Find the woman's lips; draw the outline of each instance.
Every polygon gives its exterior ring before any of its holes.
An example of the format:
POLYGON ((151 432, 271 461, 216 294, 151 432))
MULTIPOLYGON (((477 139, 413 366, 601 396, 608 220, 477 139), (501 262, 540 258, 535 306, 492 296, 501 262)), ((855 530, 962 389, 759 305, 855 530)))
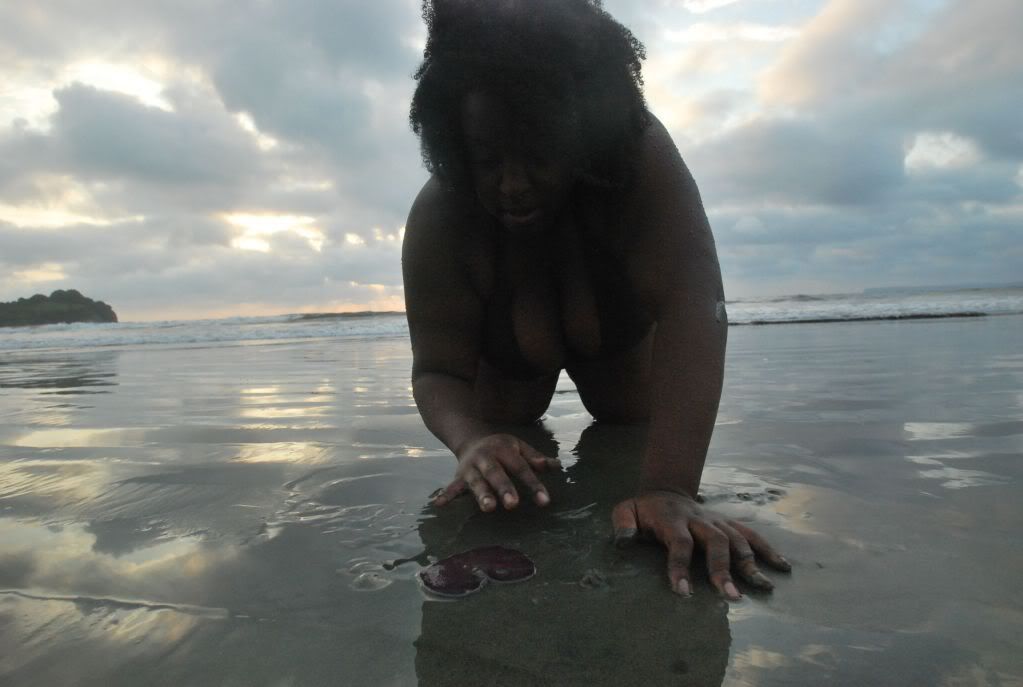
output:
POLYGON ((504 211, 501 215, 501 221, 507 227, 516 227, 528 225, 535 223, 540 217, 543 212, 538 208, 529 210, 504 211))

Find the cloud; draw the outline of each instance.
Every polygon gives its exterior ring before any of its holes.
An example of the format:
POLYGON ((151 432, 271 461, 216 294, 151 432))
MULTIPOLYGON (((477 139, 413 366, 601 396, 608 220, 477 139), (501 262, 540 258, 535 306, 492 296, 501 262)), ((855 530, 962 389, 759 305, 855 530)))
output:
POLYGON ((871 0, 832 0, 788 42, 760 78, 754 114, 690 145, 685 152, 714 217, 726 276, 731 272, 744 284, 773 281, 779 291, 797 275, 821 285, 830 280, 851 288, 880 283, 945 283, 1017 279, 1023 221, 1018 174, 1023 161, 1023 120, 1013 114, 1023 111, 1023 44, 1011 39, 1012 27, 1023 25, 1023 5, 1001 0, 980 7, 972 3, 889 3, 871 0))
MULTIPOLYGON (((301 3, 149 2, 47 0, 44 4, 4 3, 0 8, 0 301, 38 290, 72 287, 114 304, 123 317, 278 312, 400 303, 400 233, 410 203, 426 178, 406 117, 424 34, 417 0, 316 0, 301 3), (292 218, 274 227, 229 218, 292 218)), ((1014 34, 1023 21, 1023 5, 1013 0, 906 0, 801 0, 784 3, 654 0, 609 0, 606 6, 648 45, 647 99, 672 132, 699 183, 713 222, 730 294, 863 288, 885 282, 928 283, 983 277, 1017 279, 1023 200, 1023 47, 1014 34)))
MULTIPOLYGON (((228 314, 235 305, 252 315, 256 311, 276 313, 315 310, 317 304, 365 303, 369 300, 388 301, 391 310, 401 298, 400 257, 400 237, 395 233, 370 234, 360 246, 342 242, 326 243, 317 252, 305 237, 288 231, 264 235, 268 251, 239 250, 231 245, 245 230, 201 216, 166 218, 104 226, 81 226, 60 230, 27 229, 0 224, 0 275, 12 275, 61 270, 62 282, 20 280, 21 295, 74 285, 85 293, 113 304, 122 319, 154 319, 173 312, 182 316, 209 311, 228 314)), ((13 288, 6 278, 0 278, 0 292, 13 288)))
POLYGON ((760 202, 767 200, 790 204, 866 205, 876 202, 903 180, 903 156, 900 139, 885 131, 872 131, 870 136, 863 136, 851 121, 841 127, 821 124, 810 118, 774 118, 755 120, 695 148, 690 160, 700 172, 705 193, 716 202, 735 202, 745 199, 760 202))
POLYGON ((84 179, 127 180, 155 186, 225 186, 250 177, 258 171, 260 159, 254 143, 224 111, 209 109, 208 102, 179 94, 174 99, 175 110, 171 112, 139 103, 129 96, 98 90, 88 86, 74 85, 54 93, 60 108, 54 118, 52 138, 58 157, 54 162, 71 170, 84 179))
POLYGON ((1023 157, 1023 125, 1017 115, 1023 100, 1023 45, 1015 38, 1023 21, 1023 5, 1011 0, 994 0, 980 4, 960 1, 934 6, 928 12, 907 12, 920 3, 890 3, 879 0, 833 0, 805 29, 800 40, 790 43, 778 63, 766 72, 761 88, 767 103, 793 107, 852 112, 873 112, 920 130, 950 131, 979 142, 992 157, 1023 157), (887 27, 887 35, 877 27, 887 27))
POLYGON ((740 0, 682 0, 681 3, 688 11, 698 14, 712 11, 738 2, 740 0))

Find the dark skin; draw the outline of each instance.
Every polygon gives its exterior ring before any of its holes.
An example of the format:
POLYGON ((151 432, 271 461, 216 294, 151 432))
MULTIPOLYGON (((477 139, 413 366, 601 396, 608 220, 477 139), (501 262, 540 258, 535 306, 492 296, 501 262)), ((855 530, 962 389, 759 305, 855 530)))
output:
POLYGON ((553 136, 518 116, 496 96, 474 92, 463 100, 462 123, 476 197, 448 190, 432 178, 415 199, 406 227, 403 262, 407 312, 413 348, 413 392, 425 424, 457 456, 455 479, 433 499, 438 507, 469 491, 483 512, 516 508, 527 496, 543 507, 551 500, 538 475, 560 464, 497 426, 534 423, 548 407, 562 368, 573 378, 586 409, 600 422, 648 422, 648 438, 637 495, 616 505, 612 517, 618 544, 645 534, 667 547, 670 589, 686 597, 691 593, 690 564, 695 547, 704 549, 711 582, 726 599, 740 599, 732 571, 753 587, 768 590, 773 586, 757 567, 757 557, 776 569, 789 571, 789 564, 755 532, 698 504, 696 497, 721 395, 727 323, 715 245, 696 186, 667 131, 655 118, 640 139, 635 180, 625 191, 587 191, 573 178, 574 154, 570 136, 553 136), (626 288, 640 317, 631 321, 638 343, 625 351, 605 352, 599 334, 617 323, 601 321, 594 294, 599 273, 584 268, 588 244, 616 236, 626 288), (519 352, 536 372, 528 378, 508 373, 486 357, 485 351, 508 341, 484 341, 487 315, 509 318, 519 352), (497 284, 512 291, 512 306, 500 312, 487 312, 497 284), (608 212, 611 192, 616 212, 608 212))

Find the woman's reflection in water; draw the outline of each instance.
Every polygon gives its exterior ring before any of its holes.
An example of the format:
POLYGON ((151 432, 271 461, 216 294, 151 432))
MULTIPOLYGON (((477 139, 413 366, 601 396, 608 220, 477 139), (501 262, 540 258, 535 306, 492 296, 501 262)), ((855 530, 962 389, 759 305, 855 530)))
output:
MULTIPOLYGON (((472 596, 457 601, 427 600, 423 602, 421 634, 417 642, 416 670, 421 686, 447 685, 721 685, 731 643, 726 604, 704 579, 696 582, 696 593, 688 600, 671 593, 664 573, 665 553, 660 547, 637 545, 622 551, 611 545, 610 509, 634 489, 644 440, 642 428, 592 424, 582 434, 574 452, 579 460, 563 471, 545 478, 553 500, 550 508, 522 508, 496 516, 480 512, 470 500, 428 513, 420 522, 419 532, 429 557, 441 558, 480 546, 499 544, 521 550, 535 561, 538 572, 531 580, 514 584, 491 583, 472 596)), ((539 426, 515 432, 547 455, 557 455, 557 445, 550 433, 539 426)))

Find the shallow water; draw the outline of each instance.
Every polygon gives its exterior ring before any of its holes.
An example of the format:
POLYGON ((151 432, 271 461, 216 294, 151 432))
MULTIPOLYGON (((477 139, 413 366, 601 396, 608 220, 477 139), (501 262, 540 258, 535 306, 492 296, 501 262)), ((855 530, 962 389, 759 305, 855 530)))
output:
POLYGON ((464 684, 1017 685, 1023 683, 1023 607, 1013 585, 1022 570, 1023 480, 1023 316, 979 319, 732 328, 726 388, 702 492, 710 505, 753 523, 794 562, 792 575, 773 575, 777 591, 726 605, 698 575, 694 597, 685 601, 668 592, 662 552, 643 544, 621 552, 610 545, 609 509, 629 491, 644 438, 638 429, 592 426, 568 380, 562 380, 544 428, 526 432, 539 448, 560 453, 566 471, 548 478, 553 505, 486 517, 462 500, 439 512, 427 507, 427 495, 450 478, 454 460, 422 427, 408 389, 409 351, 403 339, 367 341, 320 339, 250 345, 149 346, 0 352, 0 685, 443 685, 464 684), (433 600, 421 590, 416 574, 435 559, 493 543, 520 549, 538 564, 535 578, 454 601, 433 600))

